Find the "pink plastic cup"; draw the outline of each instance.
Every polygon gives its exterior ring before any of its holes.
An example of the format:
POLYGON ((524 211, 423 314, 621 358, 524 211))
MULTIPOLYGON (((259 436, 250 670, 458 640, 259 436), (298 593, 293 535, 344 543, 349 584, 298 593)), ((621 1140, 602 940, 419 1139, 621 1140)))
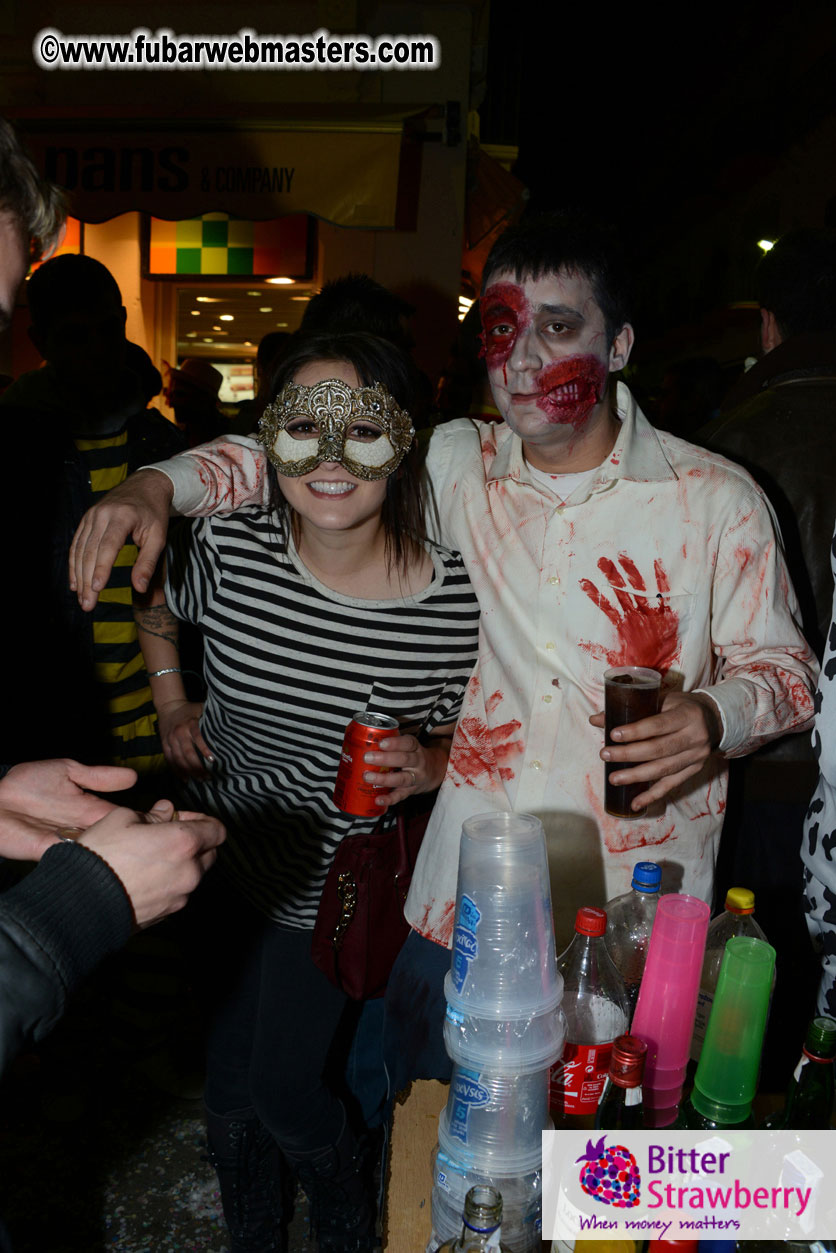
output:
POLYGON ((647 1043, 643 1089, 647 1109, 676 1111, 688 1061, 710 912, 709 906, 698 898, 683 894, 669 894, 660 898, 649 943, 648 956, 630 1032, 647 1043))

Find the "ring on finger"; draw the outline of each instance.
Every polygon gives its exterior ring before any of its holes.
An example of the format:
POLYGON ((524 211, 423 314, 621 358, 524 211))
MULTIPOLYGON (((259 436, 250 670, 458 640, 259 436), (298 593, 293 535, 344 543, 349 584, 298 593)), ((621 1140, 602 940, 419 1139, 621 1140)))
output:
POLYGON ((412 769, 405 767, 405 771, 411 775, 411 784, 408 786, 415 787, 417 783, 417 777, 415 773, 412 769))

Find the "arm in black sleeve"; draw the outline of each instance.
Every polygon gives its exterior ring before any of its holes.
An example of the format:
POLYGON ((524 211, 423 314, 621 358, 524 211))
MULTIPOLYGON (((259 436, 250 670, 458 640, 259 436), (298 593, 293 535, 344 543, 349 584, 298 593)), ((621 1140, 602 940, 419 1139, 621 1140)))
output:
POLYGON ((27 1041, 44 1037, 62 1016, 71 993, 101 961, 126 943, 134 927, 130 902, 118 879, 100 857, 81 845, 64 842, 49 848, 35 868, 24 880, 0 896, 0 1072, 27 1041))

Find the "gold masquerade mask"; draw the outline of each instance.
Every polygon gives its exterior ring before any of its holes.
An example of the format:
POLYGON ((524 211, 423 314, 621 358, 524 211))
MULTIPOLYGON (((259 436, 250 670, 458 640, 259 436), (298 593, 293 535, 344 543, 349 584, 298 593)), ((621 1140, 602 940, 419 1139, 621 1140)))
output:
POLYGON ((271 404, 266 407, 260 420, 258 439, 264 446, 269 458, 280 474, 295 477, 308 473, 323 461, 339 462, 349 473, 363 480, 383 479, 393 473, 410 447, 415 434, 409 414, 399 408, 395 400, 381 383, 353 388, 341 380, 329 379, 309 386, 288 382, 271 404))

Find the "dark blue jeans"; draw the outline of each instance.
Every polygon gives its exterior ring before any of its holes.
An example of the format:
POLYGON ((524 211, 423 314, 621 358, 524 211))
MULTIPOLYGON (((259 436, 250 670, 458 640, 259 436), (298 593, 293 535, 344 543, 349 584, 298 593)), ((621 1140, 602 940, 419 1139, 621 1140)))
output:
POLYGON ((323 1072, 347 1000, 310 960, 311 931, 283 930, 243 905, 215 918, 218 958, 208 967, 212 988, 207 1048, 206 1106, 218 1116, 253 1110, 288 1156, 312 1152, 338 1141, 346 1119, 343 1105, 324 1083, 323 1072))
POLYGON ((389 1082, 389 1093, 392 1098, 414 1079, 435 1079, 449 1083, 452 1064, 444 1046, 443 1029, 446 1007, 443 985, 451 960, 450 950, 411 931, 392 969, 385 996, 384 1033, 384 1056, 389 1082))

